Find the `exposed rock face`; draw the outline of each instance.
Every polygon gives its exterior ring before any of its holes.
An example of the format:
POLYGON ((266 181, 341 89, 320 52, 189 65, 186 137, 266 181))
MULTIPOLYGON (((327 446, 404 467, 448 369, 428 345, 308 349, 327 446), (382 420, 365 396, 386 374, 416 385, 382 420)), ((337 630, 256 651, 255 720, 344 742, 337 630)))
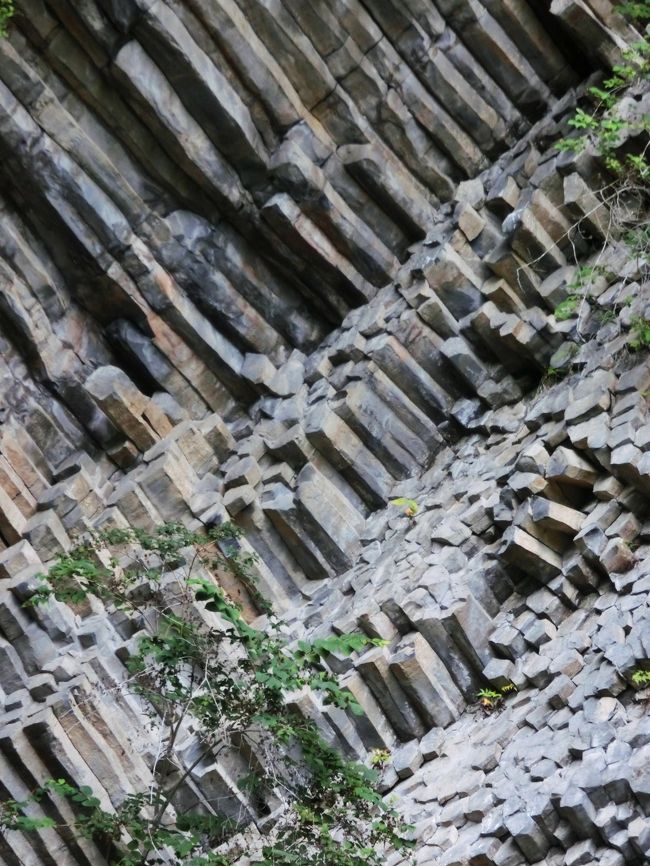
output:
MULTIPOLYGON (((10 40, 0 41, 0 684, 4 707, 0 733, 2 791, 19 798, 45 778, 67 774, 114 803, 150 781, 153 756, 140 707, 122 690, 123 623, 98 605, 76 612, 62 606, 27 612, 20 606, 35 576, 83 527, 235 519, 260 557, 259 586, 298 634, 362 629, 391 643, 337 666, 368 715, 359 721, 322 711, 323 728, 352 755, 387 747, 394 755, 384 783, 401 797, 419 835, 418 863, 442 865, 645 864, 650 856, 650 721, 628 685, 633 669, 650 664, 647 494, 650 490, 649 363, 620 355, 626 339, 606 320, 560 322, 552 315, 580 263, 608 241, 601 259, 616 276, 598 287, 597 307, 629 294, 625 317, 647 314, 642 276, 610 237, 607 209, 594 194, 603 181, 592 156, 559 154, 552 146, 586 76, 615 61, 636 33, 605 0, 61 0, 21 0, 10 40), (501 713, 483 719, 472 707, 481 684, 518 686, 501 713), (411 520, 386 504, 396 494, 417 498, 420 511, 411 520), (573 362, 565 381, 537 388, 546 370, 573 362)), ((0 863, 69 866, 104 863, 97 849, 48 832, 0 841, 0 863)), ((213 769, 202 767, 188 785, 200 787, 213 769)))

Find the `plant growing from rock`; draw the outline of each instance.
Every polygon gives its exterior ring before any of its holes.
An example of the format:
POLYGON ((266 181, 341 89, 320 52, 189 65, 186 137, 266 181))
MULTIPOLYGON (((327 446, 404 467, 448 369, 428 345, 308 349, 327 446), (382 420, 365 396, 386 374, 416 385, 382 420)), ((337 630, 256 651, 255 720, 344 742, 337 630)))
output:
POLYGON ((13 0, 0 0, 0 38, 5 38, 8 34, 8 24, 15 13, 15 9, 13 0))
POLYGON ((650 670, 638 668, 632 672, 631 678, 632 682, 637 688, 642 689, 647 688, 650 684, 650 670))
POLYGON ((540 388, 546 386, 550 386, 564 379, 569 374, 569 367, 558 367, 550 366, 545 370, 543 378, 540 384, 540 388))
POLYGON ((631 350, 635 351, 650 348, 650 319, 638 315, 631 317, 630 324, 630 333, 627 344, 631 350))
POLYGON ((390 751, 382 749, 376 749, 371 753, 370 760, 370 765, 375 768, 381 770, 386 767, 391 758, 391 754, 390 751))
POLYGON ((554 312, 555 318, 559 321, 564 321, 577 316, 579 305, 582 299, 579 295, 571 294, 556 306, 554 312))
POLYGON ((506 697, 510 694, 517 691, 516 685, 508 683, 499 689, 481 688, 477 694, 477 701, 484 711, 488 714, 501 707, 506 697))
POLYGON ((487 712, 491 712, 503 703, 504 697, 500 691, 486 688, 481 688, 477 694, 477 699, 481 707, 487 712))
POLYGON ((405 497, 400 497, 390 501, 390 504, 398 507, 403 508, 403 512, 407 517, 412 518, 415 516, 419 509, 417 502, 413 499, 405 497))
POLYGON ((591 266, 582 266, 577 268, 575 275, 566 288, 571 292, 554 310, 554 315, 559 322, 578 316, 580 305, 584 303, 589 303, 589 291, 597 278, 605 275, 605 269, 601 266, 593 265, 591 266))
MULTIPOLYGON (((620 153, 621 146, 627 139, 647 133, 650 128, 650 118, 646 115, 638 115, 625 110, 625 100, 638 89, 643 88, 650 77, 650 43, 645 36, 622 52, 623 63, 614 66, 609 77, 604 80, 601 87, 594 86, 588 89, 594 103, 591 112, 579 107, 569 123, 579 134, 557 142, 557 149, 580 152, 590 145, 594 146, 609 170, 618 175, 646 182, 650 179, 650 166, 647 161, 645 145, 640 152, 620 153)), ((625 4, 621 11, 626 11, 639 21, 650 20, 650 3, 625 4)))
POLYGON ((75 821, 59 829, 96 842, 111 865, 225 866, 238 861, 242 851, 232 842, 236 834, 248 834, 248 858, 261 866, 380 866, 387 850, 408 848, 399 814, 377 793, 377 771, 346 759, 323 740, 315 723, 297 711, 287 696, 307 689, 319 695, 326 705, 354 714, 362 711, 349 692, 343 691, 322 662, 331 653, 350 653, 380 642, 355 633, 290 645, 282 635, 281 624, 271 615, 264 630, 252 627, 213 577, 222 569, 250 576, 251 561, 238 549, 239 529, 228 523, 204 532, 193 532, 179 525, 165 525, 150 533, 135 529, 112 529, 91 534, 55 563, 27 603, 41 606, 52 599, 72 605, 84 604, 91 597, 127 617, 137 635, 126 663, 129 687, 142 698, 155 730, 161 731, 152 783, 146 791, 128 793, 122 801, 108 808, 89 787, 77 787, 72 779, 47 779, 24 801, 7 800, 0 805, 0 829, 6 833, 59 827, 40 807, 52 797, 63 797, 75 807, 75 821), (239 818, 209 803, 184 812, 180 795, 199 765, 235 755, 247 756, 250 772, 239 780, 241 797, 233 792, 239 818), (195 739, 194 758, 179 761, 176 745, 191 733, 195 739))
MULTIPOLYGON (((599 192, 599 197, 609 210, 609 223, 606 229, 607 234, 600 257, 611 240, 619 238, 626 247, 642 276, 646 279, 650 261, 650 232, 648 220, 650 165, 648 158, 650 115, 642 111, 640 97, 647 91, 650 78, 650 40, 644 32, 622 55, 621 63, 614 65, 609 75, 600 85, 589 88, 590 104, 578 108, 569 123, 576 133, 559 141, 556 146, 560 150, 579 153, 588 148, 598 154, 613 178, 599 192)), ((575 289, 555 310, 556 319, 563 320, 579 316, 578 333, 581 329, 582 312, 589 312, 587 291, 600 265, 578 269, 575 289)), ((639 25, 645 26, 650 19, 650 2, 622 3, 618 10, 639 25)), ((644 346, 643 330, 633 324, 629 346, 634 349, 644 346)), ((601 325, 617 320, 620 310, 614 301, 604 313, 607 317, 601 325)))

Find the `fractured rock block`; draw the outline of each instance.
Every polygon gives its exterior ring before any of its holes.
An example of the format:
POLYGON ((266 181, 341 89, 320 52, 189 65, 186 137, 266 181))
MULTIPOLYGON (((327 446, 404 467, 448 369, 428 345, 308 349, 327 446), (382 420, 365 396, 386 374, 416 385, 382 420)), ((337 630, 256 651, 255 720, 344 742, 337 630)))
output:
POLYGON ((234 516, 238 514, 254 501, 256 497, 255 489, 249 485, 242 485, 240 486, 232 487, 224 493, 223 504, 230 514, 234 516))
POLYGON ((515 673, 515 666, 513 662, 507 659, 492 659, 484 669, 482 676, 496 688, 501 689, 511 684, 515 673))
POLYGON ((215 413, 200 421, 197 425, 201 433, 210 445, 220 461, 225 462, 236 448, 236 443, 234 438, 220 415, 215 413))
POLYGON ((610 459, 612 473, 619 476, 647 495, 650 491, 650 452, 643 452, 632 444, 618 446, 612 451, 610 459))
POLYGON ((306 214, 366 279, 376 286, 384 286, 397 268, 397 260, 374 233, 368 223, 360 218, 328 181, 320 168, 313 164, 295 141, 287 140, 276 151, 271 160, 272 173, 284 181, 285 188, 299 199, 306 214))
POLYGON ((532 520, 551 530, 563 533, 572 537, 580 531, 586 516, 581 512, 542 497, 533 497, 530 502, 532 520))
POLYGON ((244 363, 242 369, 242 376, 253 384, 268 387, 276 374, 277 370, 270 360, 264 355, 247 353, 244 359, 244 363))
POLYGON ((596 815, 596 810, 585 792, 577 787, 570 785, 563 794, 558 807, 558 811, 562 818, 569 822, 579 837, 591 836, 596 830, 594 823, 596 815))
POLYGON ((393 727, 400 740, 406 741, 423 736, 426 730, 418 714, 414 709, 400 685, 395 675, 390 669, 388 659, 388 654, 385 648, 379 647, 369 650, 360 657, 355 666, 373 693, 375 698, 393 727))
POLYGON ((312 458, 314 454, 314 447, 308 439, 302 425, 296 424, 271 438, 265 440, 268 452, 278 460, 287 464, 297 471, 301 470, 312 458))
POLYGON ((398 225, 404 225, 414 237, 421 237, 432 222, 433 207, 438 203, 435 197, 411 174, 403 170, 401 163, 393 157, 393 153, 378 142, 371 144, 347 144, 338 148, 337 154, 349 173, 391 214, 397 218, 398 225))
POLYGON ((489 643, 493 651, 501 656, 514 662, 524 654, 526 650, 526 643, 523 636, 519 630, 510 625, 503 625, 495 630, 490 637, 489 643))
POLYGON ((29 517, 34 510, 36 505, 34 497, 29 490, 21 478, 10 464, 9 461, 0 455, 0 487, 14 503, 25 517, 29 517))
POLYGON ((137 473, 135 479, 153 505, 166 521, 173 522, 184 522, 189 513, 189 505, 192 494, 192 483, 194 475, 188 463, 170 451, 156 459, 137 473))
POLYGON ((609 235, 614 229, 608 208, 594 193, 578 173, 574 173, 564 177, 564 201, 565 207, 572 220, 586 229, 588 233, 594 237, 603 239, 609 235))
POLYGON ((612 538, 608 543, 600 555, 599 559, 601 565, 607 574, 617 574, 625 572, 631 569, 635 562, 635 555, 628 545, 620 538, 612 538))
POLYGON ((586 51, 608 67, 614 66, 620 58, 620 51, 626 47, 624 41, 616 34, 609 30, 605 24, 600 20, 583 0, 553 0, 550 9, 551 13, 560 17, 573 36, 586 51))
POLYGON ((401 287, 400 291, 407 301, 417 312, 420 318, 437 334, 444 338, 456 336, 459 332, 460 327, 457 321, 443 302, 424 279, 416 280, 407 288, 401 287))
POLYGON ((537 863, 542 861, 552 844, 550 838, 531 816, 522 812, 518 812, 505 818, 505 826, 529 863, 537 863))
POLYGON ((462 697, 445 666, 421 634, 404 637, 390 657, 390 668, 422 717, 430 726, 446 727, 457 718, 464 704, 462 697))
POLYGON ((262 508, 308 579, 321 579, 332 576, 336 573, 323 554, 303 527, 295 500, 293 491, 283 483, 276 482, 265 485, 261 499, 262 508))
POLYGON ((129 515, 128 523, 135 527, 151 532, 162 520, 161 516, 139 486, 129 476, 116 485, 108 501, 108 506, 118 505, 122 513, 129 515))
POLYGON ((173 429, 173 425, 165 412, 161 409, 156 401, 150 399, 147 403, 143 411, 143 418, 150 426, 157 435, 162 438, 170 434, 173 429))
POLYGON ((523 204, 519 203, 516 210, 504 220, 503 229, 512 235, 511 243, 512 249, 538 273, 545 276, 560 267, 566 265, 566 259, 555 243, 552 237, 534 213, 530 204, 523 204))
POLYGON ((145 460, 150 461, 163 453, 166 448, 177 447, 180 453, 187 461, 199 477, 203 477, 208 472, 217 468, 218 464, 214 451, 207 439, 200 430, 197 424, 191 421, 181 421, 164 440, 157 444, 144 455, 145 460))
POLYGON ((0 637, 0 679, 4 693, 8 695, 26 686, 28 678, 26 674, 18 654, 10 642, 0 637))
POLYGON ((412 777, 423 762, 423 757, 418 742, 415 740, 405 744, 399 748, 392 754, 391 763, 399 779, 404 779, 412 777))
POLYGON ((28 540, 21 540, 0 553, 0 578, 11 578, 16 577, 22 570, 32 567, 38 567, 42 564, 40 558, 28 540))
POLYGON ((395 732, 375 697, 361 675, 357 671, 353 670, 344 674, 340 680, 341 687, 349 691, 363 709, 364 716, 355 716, 354 720, 358 734, 367 749, 377 748, 391 750, 396 741, 395 732))
POLYGON ((347 387, 344 395, 332 402, 332 408, 352 430, 377 459, 381 462, 396 480, 415 474, 420 465, 426 465, 430 457, 428 450, 420 438, 408 428, 395 411, 381 399, 363 382, 353 382, 347 387))
POLYGON ((561 446, 554 451, 547 466, 546 477, 562 483, 581 487, 592 488, 596 481, 601 477, 602 473, 596 469, 586 460, 570 449, 561 446))
POLYGON ((594 495, 600 500, 607 501, 616 500, 623 490, 624 486, 619 480, 611 476, 604 476, 595 483, 593 490, 594 495))
POLYGON ((441 351, 469 387, 476 391, 488 377, 488 373, 484 365, 476 355, 466 341, 461 337, 455 337, 446 340, 441 347, 441 351))
POLYGON ((348 306, 366 302, 375 294, 374 288, 364 279, 347 259, 343 256, 320 228, 302 212, 298 204, 287 193, 278 193, 268 200, 262 210, 262 215, 287 245, 307 263, 312 263, 315 271, 320 272, 329 283, 332 290, 327 300, 342 318, 347 312, 348 306))
POLYGON ((367 345, 367 354, 388 377, 397 385, 422 412, 436 419, 443 420, 445 412, 451 408, 452 402, 450 397, 442 387, 421 367, 416 363, 413 357, 394 336, 383 334, 371 339, 367 345))
POLYGON ((376 507, 380 507, 387 501, 393 480, 382 463, 369 451, 356 433, 337 415, 331 410, 325 401, 320 401, 310 409, 304 423, 306 436, 364 499, 376 507))
POLYGON ((455 250, 447 243, 438 249, 429 262, 424 264, 422 271, 423 275, 436 293, 440 295, 445 305, 457 319, 461 319, 478 308, 483 300, 480 291, 481 279, 455 250))
POLYGON ((363 519, 344 496, 312 465, 306 464, 296 479, 296 493, 282 483, 269 484, 264 487, 261 504, 294 556, 303 567, 308 577, 318 579, 334 575, 351 567, 360 548, 360 537, 364 523, 363 519))
POLYGON ((43 561, 47 561, 68 549, 71 545, 70 539, 59 517, 52 511, 38 512, 32 516, 25 526, 24 534, 43 561))
POLYGON ((227 472, 224 481, 226 489, 240 486, 244 484, 254 487, 258 484, 261 479, 261 471, 257 462, 253 457, 249 456, 237 461, 227 472))
POLYGON ((488 639, 492 626, 492 621, 479 603, 471 594, 442 610, 425 589, 413 591, 401 604, 404 614, 417 630, 423 635, 438 657, 442 661, 465 700, 472 702, 479 684, 479 675, 490 656, 488 639))
POLYGON ((143 452, 152 446, 160 438, 143 416, 149 401, 121 369, 116 367, 107 366, 96 369, 86 380, 85 388, 97 404, 119 430, 143 452))
POLYGON ((360 546, 359 538, 363 530, 365 521, 359 513, 349 503, 348 499, 344 496, 312 465, 307 464, 296 479, 296 501, 305 520, 307 530, 311 531, 315 540, 335 567, 344 570, 353 565, 360 546))
POLYGON ((19 542, 24 534, 25 528, 27 522, 17 505, 8 495, 3 488, 0 488, 0 534, 7 544, 13 545, 19 542))

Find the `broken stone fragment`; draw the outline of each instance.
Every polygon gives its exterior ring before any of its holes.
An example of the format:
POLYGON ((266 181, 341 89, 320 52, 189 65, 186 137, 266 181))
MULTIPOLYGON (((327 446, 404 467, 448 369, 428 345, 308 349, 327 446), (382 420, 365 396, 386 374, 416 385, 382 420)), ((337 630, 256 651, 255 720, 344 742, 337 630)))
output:
POLYGON ((602 473, 597 470, 586 460, 570 449, 562 446, 554 451, 551 457, 546 470, 546 478, 566 484, 582 487, 592 488, 602 473))
POLYGON ((0 577, 7 579, 16 577, 21 572, 30 567, 39 567, 42 561, 28 540, 21 540, 0 553, 0 577))
POLYGON ((405 744, 393 752, 391 756, 391 764, 397 774, 399 779, 406 779, 412 777, 416 771, 422 764, 423 758, 418 741, 415 740, 405 744))
POLYGON ((256 496, 255 489, 251 486, 247 484, 246 485, 234 486, 227 490, 223 498, 223 502, 224 506, 231 515, 235 516, 245 509, 255 500, 256 496))
POLYGON ((635 557, 633 552, 626 542, 620 538, 612 538, 606 545, 599 558, 601 566, 607 574, 617 574, 625 572, 629 570, 633 567, 635 561, 635 557))
POLYGON ((24 534, 42 561, 48 561, 69 549, 71 541, 59 517, 52 511, 37 512, 25 525, 24 534))
POLYGON ((239 460, 228 470, 225 476, 224 481, 226 489, 243 485, 247 485, 253 488, 260 482, 262 475, 259 465, 253 457, 249 456, 239 460))
POLYGON ((144 417, 149 401, 121 369, 109 366, 99 368, 87 378, 85 388, 117 428, 143 452, 152 446, 159 437, 144 417))
POLYGON ((541 497, 532 497, 531 502, 531 512, 532 520, 551 530, 566 534, 572 537, 580 531, 585 518, 583 513, 571 508, 541 497))
POLYGON ((492 659, 484 669, 482 675, 489 682, 497 689, 501 689, 506 686, 508 686, 512 683, 515 667, 512 661, 505 659, 492 659))
POLYGON ((506 560, 537 580, 546 583, 562 571, 562 559, 560 555, 537 539, 517 527, 510 527, 504 534, 503 555, 506 560))

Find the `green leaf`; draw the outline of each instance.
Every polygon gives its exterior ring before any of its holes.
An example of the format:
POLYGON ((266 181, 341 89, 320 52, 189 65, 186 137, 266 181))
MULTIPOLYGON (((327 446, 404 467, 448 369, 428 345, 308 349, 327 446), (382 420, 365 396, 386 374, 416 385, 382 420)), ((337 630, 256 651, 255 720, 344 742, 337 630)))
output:
POLYGON ((396 506, 400 507, 404 507, 406 511, 412 512, 412 514, 416 514, 419 509, 417 502, 413 499, 404 497, 400 497, 390 501, 390 504, 396 506))
POLYGON ((555 318, 559 321, 567 320, 576 316, 577 314, 580 298, 576 295, 571 295, 557 305, 554 311, 555 318))
MULTIPOLYGON (((282 779, 292 820, 280 827, 273 849, 265 848, 266 862, 275 850, 274 866, 381 866, 383 849, 402 850, 401 821, 395 809, 383 802, 377 790, 377 774, 363 765, 351 762, 321 739, 316 723, 301 714, 286 696, 307 686, 318 692, 323 703, 360 716, 364 710, 326 665, 333 655, 348 656, 385 643, 357 632, 287 643, 278 620, 270 616, 264 628, 254 628, 245 621, 241 611, 219 584, 219 571, 227 569, 246 587, 254 557, 240 551, 237 541, 242 533, 225 526, 199 534, 171 523, 153 530, 123 529, 95 533, 57 560, 42 582, 41 597, 52 595, 69 603, 93 595, 123 611, 136 638, 126 662, 132 688, 157 726, 162 718, 168 731, 192 729, 201 743, 211 743, 215 730, 224 731, 224 747, 235 750, 242 748, 242 732, 254 731, 265 743, 265 767, 254 766, 249 780, 237 779, 256 797, 264 798, 274 779, 282 779), (341 825, 351 830, 342 842, 333 835, 341 825), (164 579, 173 568, 173 595, 164 579), (377 815, 382 814, 382 827, 371 826, 377 815), (313 859, 314 843, 319 847, 318 860, 313 859), (206 615, 205 610, 219 614, 219 618, 206 615), (192 570, 196 560, 202 569, 192 570)), ((3 803, 0 808, 1 827, 19 826, 26 832, 53 825, 24 814, 34 804, 54 796, 67 798, 73 805, 74 823, 66 829, 77 839, 104 837, 116 845, 116 865, 138 866, 161 861, 154 849, 166 850, 176 866, 230 866, 217 849, 237 833, 237 824, 191 810, 182 815, 169 808, 163 784, 127 796, 115 812, 105 811, 92 789, 59 779, 46 781, 25 803, 3 803)), ((393 503, 417 512, 415 499, 399 499, 393 503)), ((162 746, 170 749, 170 733, 162 746)))
POLYGON ((37 830, 56 827, 57 825, 53 819, 45 817, 41 818, 34 818, 26 816, 19 816, 14 819, 12 829, 27 831, 37 830))

